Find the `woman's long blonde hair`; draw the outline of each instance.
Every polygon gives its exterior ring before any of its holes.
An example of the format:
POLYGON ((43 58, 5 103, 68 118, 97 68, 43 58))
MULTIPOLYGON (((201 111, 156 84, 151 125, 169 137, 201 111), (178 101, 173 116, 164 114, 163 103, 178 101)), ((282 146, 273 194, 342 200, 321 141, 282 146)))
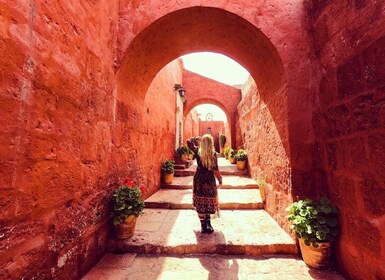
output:
POLYGON ((201 143, 200 141, 200 146, 198 152, 198 153, 201 159, 202 163, 207 169, 212 170, 214 163, 214 157, 215 151, 213 138, 210 134, 207 134, 203 135, 201 143))

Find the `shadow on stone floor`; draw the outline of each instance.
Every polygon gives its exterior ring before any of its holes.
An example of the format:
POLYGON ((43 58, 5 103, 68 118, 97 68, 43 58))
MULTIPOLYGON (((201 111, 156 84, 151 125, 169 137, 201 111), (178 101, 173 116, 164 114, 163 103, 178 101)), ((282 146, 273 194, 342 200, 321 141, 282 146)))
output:
MULTIPOLYGON (((224 279, 229 280, 238 280, 239 265, 238 264, 237 259, 230 259, 221 257, 213 259, 206 256, 199 257, 199 261, 203 268, 207 270, 209 274, 207 279, 210 280, 224 279)), ((205 241, 209 238, 215 238, 217 244, 226 244, 226 239, 224 234, 220 231, 215 230, 213 234, 207 235, 209 234, 203 234, 199 231, 195 231, 196 238, 198 244, 202 243, 205 244, 205 241)))

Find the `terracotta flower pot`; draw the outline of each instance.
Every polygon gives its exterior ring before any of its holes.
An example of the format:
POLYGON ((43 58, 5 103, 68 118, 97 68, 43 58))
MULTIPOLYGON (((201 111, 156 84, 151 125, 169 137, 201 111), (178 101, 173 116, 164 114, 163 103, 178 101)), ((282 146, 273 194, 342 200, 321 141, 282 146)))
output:
POLYGON ((329 262, 331 250, 331 243, 329 242, 320 242, 318 243, 319 247, 315 247, 311 245, 309 246, 308 246, 304 243, 304 239, 300 238, 299 241, 301 251, 304 262, 309 266, 313 268, 320 268, 325 267, 329 265, 329 262))
POLYGON ((244 170, 246 166, 246 161, 237 161, 236 164, 237 162, 237 166, 238 170, 244 170))
POLYGON ((231 164, 235 164, 236 163, 236 159, 234 157, 230 157, 229 160, 229 161, 231 164))
POLYGON ((126 239, 130 238, 134 235, 137 217, 134 215, 129 215, 131 216, 127 216, 126 218, 121 224, 115 225, 115 230, 116 238, 119 239, 126 239))
POLYGON ((164 183, 169 184, 171 184, 173 180, 174 174, 175 173, 171 173, 169 174, 163 174, 163 179, 164 183))

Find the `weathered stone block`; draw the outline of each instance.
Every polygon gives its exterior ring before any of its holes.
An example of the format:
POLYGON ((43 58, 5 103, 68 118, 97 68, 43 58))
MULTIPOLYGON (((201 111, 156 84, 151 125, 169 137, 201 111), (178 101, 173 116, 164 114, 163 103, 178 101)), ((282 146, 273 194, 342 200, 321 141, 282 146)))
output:
POLYGON ((337 92, 337 77, 336 73, 332 70, 330 70, 330 71, 324 74, 321 79, 320 84, 320 92, 319 94, 322 105, 326 106, 332 102, 336 98, 337 92))
POLYGON ((359 182, 359 186, 366 210, 372 215, 377 217, 385 215, 385 205, 384 201, 385 195, 385 185, 383 181, 377 181, 372 178, 367 178, 369 179, 364 179, 359 182))
POLYGON ((343 176, 333 175, 332 178, 330 187, 329 192, 331 196, 332 200, 338 203, 339 207, 347 208, 348 209, 357 210, 357 197, 354 184, 354 180, 351 178, 343 176))
POLYGON ((363 89, 363 77, 361 67, 361 62, 359 56, 355 56, 348 61, 342 66, 338 67, 337 74, 338 97, 341 99, 342 98, 360 93, 363 89))
POLYGON ((370 47, 365 50, 363 54, 364 68, 364 77, 367 84, 371 87, 380 87, 385 85, 385 35, 372 44, 370 47))
POLYGON ((351 105, 352 119, 351 124, 352 122, 352 131, 361 131, 374 129, 378 127, 378 115, 379 109, 376 105, 373 94, 368 95, 360 96, 353 100, 351 105))
POLYGON ((367 165, 368 160, 366 156, 363 139, 359 138, 353 138, 349 139, 343 140, 335 142, 335 148, 336 170, 344 170, 348 173, 361 174, 365 173, 368 169, 368 163, 367 165))
POLYGON ((326 116, 326 125, 328 128, 328 136, 334 137, 343 135, 348 134, 351 132, 350 116, 349 108, 348 107, 344 105, 340 105, 327 111, 326 116))
POLYGON ((370 153, 370 166, 371 168, 379 178, 385 179, 385 135, 383 134, 376 134, 369 136, 368 141, 368 142, 370 153))
POLYGON ((367 218, 363 215, 350 214, 346 214, 342 219, 346 219, 346 225, 347 225, 345 234, 350 237, 351 242, 358 248, 374 257, 379 257, 381 250, 381 232, 378 227, 367 218))

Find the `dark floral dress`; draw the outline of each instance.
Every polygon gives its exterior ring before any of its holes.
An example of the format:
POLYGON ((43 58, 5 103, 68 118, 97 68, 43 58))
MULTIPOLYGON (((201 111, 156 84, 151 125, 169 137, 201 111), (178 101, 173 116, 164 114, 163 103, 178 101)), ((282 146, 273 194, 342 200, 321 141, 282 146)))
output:
POLYGON ((202 163, 201 159, 198 153, 198 144, 196 138, 192 138, 187 141, 187 144, 194 153, 195 157, 197 161, 197 168, 193 180, 193 204, 196 209, 197 213, 202 213, 217 214, 219 217, 218 199, 218 195, 215 177, 216 173, 219 174, 217 155, 214 153, 214 165, 212 170, 208 170, 202 163))

